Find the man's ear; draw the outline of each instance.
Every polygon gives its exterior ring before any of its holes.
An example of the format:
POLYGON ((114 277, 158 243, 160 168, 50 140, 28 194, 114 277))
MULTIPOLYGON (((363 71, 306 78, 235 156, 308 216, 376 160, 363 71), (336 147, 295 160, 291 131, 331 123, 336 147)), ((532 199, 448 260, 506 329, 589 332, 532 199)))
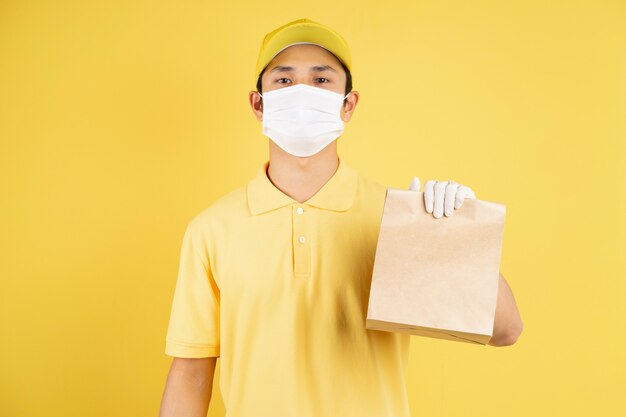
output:
POLYGON ((344 101, 344 105, 342 106, 341 117, 344 122, 348 122, 351 118, 359 99, 359 94, 357 90, 352 90, 349 95, 344 101))
POLYGON ((252 110, 256 117, 258 121, 262 121, 263 109, 262 101, 262 97, 260 97, 257 91, 250 91, 249 94, 249 102, 251 106, 252 110))

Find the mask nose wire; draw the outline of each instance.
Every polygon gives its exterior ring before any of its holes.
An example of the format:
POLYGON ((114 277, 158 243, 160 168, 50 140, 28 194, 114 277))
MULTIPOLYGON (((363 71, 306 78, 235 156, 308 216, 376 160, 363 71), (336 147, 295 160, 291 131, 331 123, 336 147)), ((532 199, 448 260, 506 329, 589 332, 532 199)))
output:
MULTIPOLYGON (((348 93, 344 96, 343 97, 342 99, 344 99, 350 95, 352 93, 350 92, 348 93)), ((264 98, 263 95, 259 92, 256 93, 261 97, 264 98)))

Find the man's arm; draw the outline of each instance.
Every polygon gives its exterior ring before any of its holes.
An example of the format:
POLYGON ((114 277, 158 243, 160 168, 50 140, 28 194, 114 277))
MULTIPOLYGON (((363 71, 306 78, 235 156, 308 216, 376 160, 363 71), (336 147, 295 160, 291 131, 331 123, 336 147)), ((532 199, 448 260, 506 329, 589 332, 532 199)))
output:
POLYGON ((501 273, 500 272, 499 278, 497 302, 494 323, 493 334, 488 344, 494 346, 506 346, 514 344, 517 340, 523 329, 523 324, 511 289, 501 273))
POLYGON ((159 417, 206 417, 212 393, 213 380, 217 357, 197 358, 182 358, 174 357, 171 365, 162 399, 159 417))

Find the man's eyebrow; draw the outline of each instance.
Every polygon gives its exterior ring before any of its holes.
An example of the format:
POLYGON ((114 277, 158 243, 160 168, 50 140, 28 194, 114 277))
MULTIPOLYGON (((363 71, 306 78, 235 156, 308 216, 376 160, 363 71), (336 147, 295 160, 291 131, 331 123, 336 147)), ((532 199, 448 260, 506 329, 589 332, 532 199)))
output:
MULTIPOLYGON (((328 65, 316 65, 311 67, 310 66, 310 71, 313 72, 320 72, 324 71, 329 70, 336 72, 337 72, 334 68, 328 65)), ((294 71, 295 68, 291 66, 282 66, 280 65, 275 67, 270 70, 271 73, 276 72, 287 72, 294 71)))
POLYGON ((280 65, 275 67, 269 72, 286 72, 293 71, 294 69, 293 67, 289 66, 280 66, 280 65))
POLYGON ((317 65, 310 68, 310 71, 315 72, 319 72, 329 70, 333 70, 331 71, 337 72, 334 68, 328 65, 317 65))

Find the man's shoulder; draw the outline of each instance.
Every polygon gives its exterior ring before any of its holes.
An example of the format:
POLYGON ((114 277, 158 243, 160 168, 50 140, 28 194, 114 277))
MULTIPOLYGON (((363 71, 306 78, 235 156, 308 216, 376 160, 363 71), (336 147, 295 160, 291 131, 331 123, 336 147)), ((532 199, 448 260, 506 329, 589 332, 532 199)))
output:
POLYGON ((247 184, 238 187, 222 195, 216 199, 206 207, 194 215, 189 222, 190 226, 196 228, 204 229, 210 226, 210 224, 216 221, 222 221, 228 217, 247 215, 246 196, 247 184))
POLYGON ((358 170, 358 191, 359 195, 363 198, 379 198, 382 196, 383 199, 386 194, 387 186, 376 180, 368 175, 364 174, 358 170))

